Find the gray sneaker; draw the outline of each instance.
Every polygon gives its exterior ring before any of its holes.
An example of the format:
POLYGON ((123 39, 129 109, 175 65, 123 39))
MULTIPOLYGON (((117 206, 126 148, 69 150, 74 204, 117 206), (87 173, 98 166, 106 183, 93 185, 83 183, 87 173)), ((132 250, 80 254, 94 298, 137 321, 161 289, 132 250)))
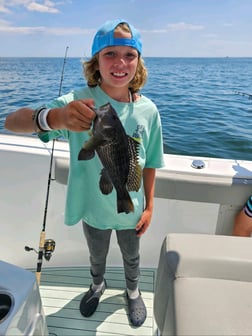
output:
POLYGON ((143 300, 141 294, 135 299, 130 299, 126 289, 126 296, 128 307, 129 319, 133 326, 138 327, 140 326, 145 322, 147 314, 146 308, 143 300))
POLYGON ((89 289, 86 293, 82 299, 80 303, 80 307, 79 307, 81 314, 85 317, 90 317, 96 310, 99 303, 100 298, 104 292, 107 287, 106 281, 104 278, 104 284, 101 290, 99 291, 94 291, 92 288, 92 284, 91 284, 89 289))

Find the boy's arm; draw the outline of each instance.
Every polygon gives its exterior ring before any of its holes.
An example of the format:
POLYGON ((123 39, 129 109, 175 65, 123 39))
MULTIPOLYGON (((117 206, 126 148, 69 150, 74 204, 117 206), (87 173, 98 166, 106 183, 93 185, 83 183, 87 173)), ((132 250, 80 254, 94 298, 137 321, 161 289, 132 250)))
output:
POLYGON ((143 171, 143 181, 145 196, 145 209, 139 221, 136 226, 137 236, 140 236, 146 231, 150 224, 153 211, 154 202, 155 180, 155 175, 156 171, 155 168, 144 168, 143 171))
POLYGON ((252 233, 252 218, 247 215, 244 210, 243 208, 236 216, 235 218, 233 230, 232 235, 237 236, 239 236, 250 237, 252 233))
MULTIPOLYGON (((73 101, 63 107, 55 108, 51 108, 47 116, 47 122, 50 128, 55 130, 66 129, 79 132, 90 129, 90 127, 95 116, 95 113, 92 109, 94 103, 93 99, 85 99, 73 101)), ((37 131, 36 119, 34 121, 34 116, 35 110, 28 107, 24 107, 26 108, 21 108, 10 114, 6 117, 5 124, 5 128, 13 132, 24 133, 32 133, 37 131)))

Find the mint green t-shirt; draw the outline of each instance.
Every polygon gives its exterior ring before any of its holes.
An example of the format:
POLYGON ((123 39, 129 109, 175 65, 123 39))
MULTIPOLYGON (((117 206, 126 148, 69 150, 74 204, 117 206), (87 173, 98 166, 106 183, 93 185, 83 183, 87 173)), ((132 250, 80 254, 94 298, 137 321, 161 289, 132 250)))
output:
MULTIPOLYGON (((142 185, 138 192, 129 192, 134 205, 135 211, 129 214, 121 213, 117 214, 116 192, 114 188, 111 194, 107 195, 102 194, 99 188, 100 173, 102 168, 101 162, 96 154, 93 159, 86 161, 79 161, 78 156, 79 152, 83 145, 90 137, 89 132, 74 132, 66 130, 60 130, 56 131, 44 132, 38 134, 42 141, 47 142, 53 138, 62 137, 66 138, 69 142, 70 160, 65 215, 65 223, 72 226, 82 220, 94 227, 100 229, 134 229, 144 209, 144 191, 142 185)), ((124 127, 127 134, 132 137, 141 139, 139 155, 139 162, 142 168, 159 168, 164 166, 163 152, 162 131, 159 113, 154 103, 143 95, 136 102, 128 103, 117 102, 103 92, 100 86, 92 88, 87 87, 80 90, 71 92, 55 100, 46 106, 49 108, 61 107, 74 100, 89 98, 93 98, 95 102, 95 106, 99 107, 109 102, 116 111, 124 127)))

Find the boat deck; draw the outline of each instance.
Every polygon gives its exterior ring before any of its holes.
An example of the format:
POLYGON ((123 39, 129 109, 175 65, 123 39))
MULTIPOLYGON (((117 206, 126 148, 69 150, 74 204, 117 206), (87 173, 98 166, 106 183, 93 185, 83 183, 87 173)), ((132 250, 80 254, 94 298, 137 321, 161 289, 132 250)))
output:
POLYGON ((71 267, 67 268, 46 268, 42 270, 40 289, 41 296, 50 336, 84 336, 103 335, 101 336, 128 335, 140 335, 144 336, 153 335, 157 335, 157 330, 154 319, 153 312, 153 303, 155 276, 155 269, 141 269, 140 286, 141 291, 147 310, 147 318, 145 322, 142 326, 137 328, 129 325, 127 307, 125 297, 125 284, 123 268, 107 268, 106 272, 107 288, 102 297, 96 312, 90 318, 84 318, 79 311, 79 304, 84 292, 88 291, 90 284, 90 275, 88 267, 71 267))

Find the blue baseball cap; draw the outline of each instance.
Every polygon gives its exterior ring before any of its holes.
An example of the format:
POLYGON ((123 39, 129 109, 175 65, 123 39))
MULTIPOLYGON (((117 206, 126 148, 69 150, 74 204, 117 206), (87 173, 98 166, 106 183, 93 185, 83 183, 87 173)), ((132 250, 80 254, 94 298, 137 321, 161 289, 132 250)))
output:
POLYGON ((100 51, 105 48, 111 46, 129 46, 135 48, 141 55, 142 49, 142 44, 140 34, 138 30, 137 30, 131 25, 126 21, 121 19, 116 19, 118 20, 108 21, 101 27, 100 27, 95 36, 93 41, 92 50, 92 56, 93 56, 100 51), (114 32, 115 28, 121 23, 125 23, 128 25, 131 32, 131 38, 114 38, 114 32))

